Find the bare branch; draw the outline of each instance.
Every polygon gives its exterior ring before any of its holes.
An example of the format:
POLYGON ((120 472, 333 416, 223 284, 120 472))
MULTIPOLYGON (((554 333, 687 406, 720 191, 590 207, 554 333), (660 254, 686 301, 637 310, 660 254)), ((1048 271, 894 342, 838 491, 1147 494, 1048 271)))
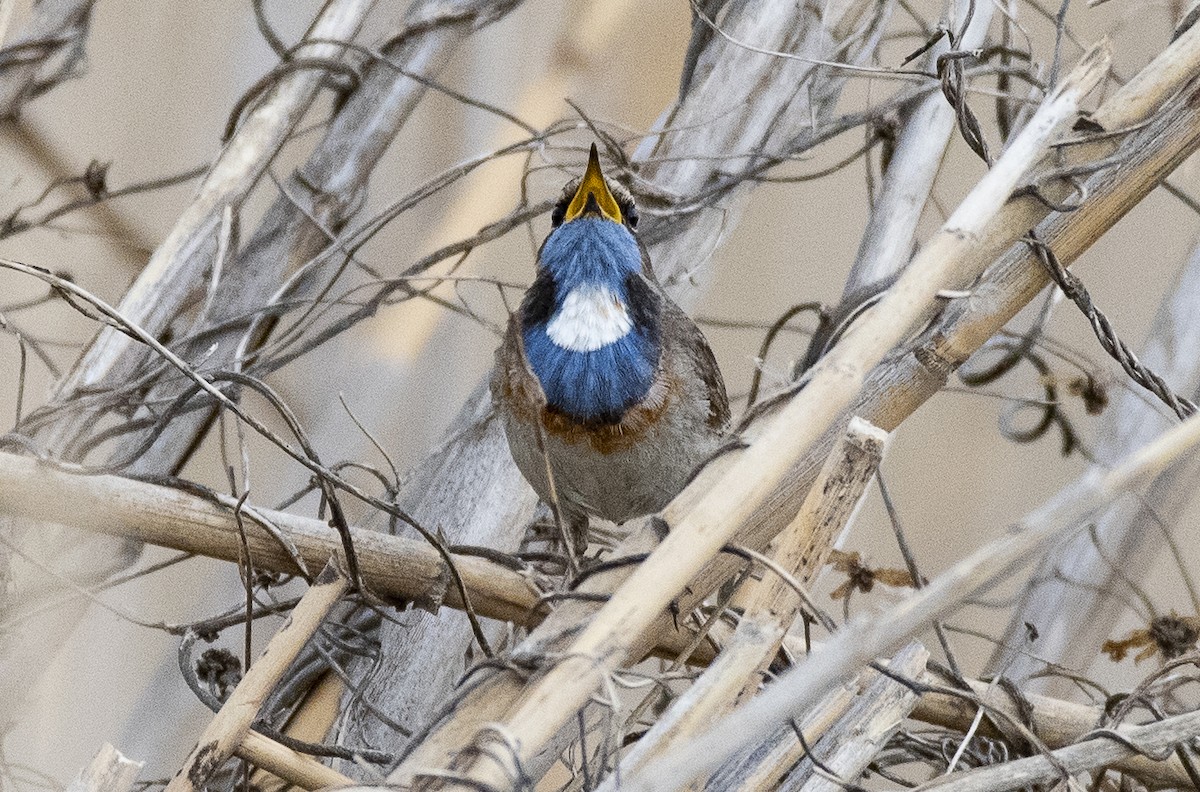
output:
MULTIPOLYGON (((15 119, 24 104, 65 80, 77 76, 79 64, 83 57, 92 11, 96 0, 44 0, 33 4, 32 13, 22 33, 0 51, 0 119, 15 119)), ((7 24, 7 11, 11 11, 11 3, 8 9, 0 7, 0 28, 7 24)), ((0 29, 0 45, 5 42, 0 29)))

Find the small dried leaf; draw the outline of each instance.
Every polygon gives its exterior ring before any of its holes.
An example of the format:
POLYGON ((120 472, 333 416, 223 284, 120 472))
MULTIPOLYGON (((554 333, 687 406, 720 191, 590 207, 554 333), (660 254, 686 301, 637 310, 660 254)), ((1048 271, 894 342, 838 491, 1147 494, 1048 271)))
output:
POLYGON ((847 580, 831 592, 831 598, 835 600, 845 599, 854 589, 868 594, 877 582, 894 587, 915 587, 912 577, 908 571, 890 568, 873 569, 863 563, 859 552, 847 552, 832 550, 829 562, 837 571, 846 574, 847 580))
POLYGON ((1135 630, 1123 639, 1106 641, 1102 647, 1102 651, 1109 655, 1112 662, 1121 662, 1133 648, 1142 648, 1134 657, 1135 663, 1159 654, 1165 659, 1174 659, 1194 648, 1200 637, 1200 617, 1182 617, 1173 613, 1167 616, 1155 617, 1147 628, 1135 630))

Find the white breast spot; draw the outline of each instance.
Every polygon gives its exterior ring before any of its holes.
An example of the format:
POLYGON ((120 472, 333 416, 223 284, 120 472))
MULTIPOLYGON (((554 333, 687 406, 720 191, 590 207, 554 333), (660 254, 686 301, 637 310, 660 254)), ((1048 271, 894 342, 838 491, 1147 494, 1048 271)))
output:
POLYGON ((564 349, 581 352, 594 351, 623 337, 632 329, 632 321, 626 305, 608 287, 595 285, 583 285, 571 290, 547 326, 547 334, 554 343, 564 349))

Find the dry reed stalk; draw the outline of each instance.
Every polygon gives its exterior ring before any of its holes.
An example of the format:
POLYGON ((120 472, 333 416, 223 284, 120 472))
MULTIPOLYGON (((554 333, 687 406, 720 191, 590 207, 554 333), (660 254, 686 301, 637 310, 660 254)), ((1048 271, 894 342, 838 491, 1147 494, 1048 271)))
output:
MULTIPOLYGON (((340 700, 345 691, 343 680, 331 670, 321 675, 317 682, 307 690, 302 701, 292 712, 281 730, 288 737, 310 743, 319 743, 325 740, 336 722, 340 709, 340 700)), ((250 784, 261 792, 287 792, 288 786, 304 784, 291 776, 286 777, 278 773, 272 773, 267 765, 255 762, 261 767, 250 775, 250 784)), ((331 622, 340 615, 335 611, 326 619, 331 622)), ((275 695, 287 694, 282 684, 275 695)), ((297 658, 297 664, 306 660, 303 655, 297 658)), ((282 769, 286 774, 291 768, 285 764, 282 769)), ((333 769, 316 761, 321 767, 328 770, 333 769)), ((330 786, 322 782, 321 787, 330 786)))
POLYGON ((865 689, 877 678, 875 671, 868 670, 846 684, 835 688, 817 705, 796 718, 787 728, 787 740, 764 740, 757 749, 745 757, 742 763, 732 762, 721 768, 707 783, 705 788, 717 792, 757 792, 777 784, 787 769, 793 766, 805 753, 800 745, 817 746, 825 736, 831 732, 857 702, 865 689), (803 735, 803 742, 797 735, 803 735))
MULTIPOLYGON (((1023 693, 1028 710, 1024 713, 1010 694, 1000 687, 977 680, 967 679, 975 698, 989 715, 981 727, 986 734, 1013 734, 1013 724, 1028 723, 1029 730, 1049 748, 1062 748, 1073 744, 1100 724, 1106 715, 1102 708, 1052 698, 1031 693, 1023 693)), ((911 715, 917 720, 966 733, 975 721, 979 706, 964 697, 942 693, 929 692, 922 695, 911 715)), ((1111 766, 1153 788, 1189 787, 1193 781, 1178 758, 1174 756, 1162 761, 1134 754, 1112 762, 1111 766)), ((1133 727, 1123 724, 1117 730, 1122 733, 1133 727)))
POLYGON ((1064 778, 1064 771, 1071 775, 1099 770, 1139 754, 1167 757, 1181 744, 1193 742, 1200 736, 1200 711, 1166 718, 1162 720, 1116 732, 1101 730, 1083 741, 1051 752, 1049 756, 1043 754, 945 776, 914 788, 923 792, 935 790, 939 792, 1004 792, 1026 788, 1033 784, 1051 783, 1064 778))
POLYGON ((66 788, 66 792, 129 792, 145 763, 128 759, 110 744, 104 743, 89 763, 66 788))
POLYGON ((267 771, 288 783, 306 790, 313 790, 354 785, 353 780, 309 756, 297 752, 252 730, 244 733, 240 743, 234 750, 235 754, 257 768, 267 771))
MULTIPOLYGON (((846 529, 853 514, 882 461, 888 434, 856 416, 850 420, 844 440, 831 455, 810 490, 795 518, 768 544, 766 554, 781 568, 788 571, 802 586, 810 586, 824 568, 835 545, 846 529)), ((741 601, 745 613, 766 615, 788 628, 803 604, 787 581, 777 574, 765 573, 762 580, 743 585, 748 595, 741 601)))
POLYGON ((1045 101, 1033 118, 884 297, 814 369, 812 378, 730 468, 715 487, 709 487, 694 507, 680 513, 680 497, 662 512, 670 532, 563 652, 561 660, 535 680, 500 724, 477 733, 462 771, 471 782, 507 790, 524 774, 523 767, 589 697, 610 670, 640 658, 639 646, 671 601, 738 530, 787 480, 791 465, 835 423, 857 393, 868 370, 909 333, 935 313, 941 290, 961 288, 980 274, 993 255, 1018 238, 1018 231, 995 249, 980 249, 978 238, 1067 122, 1075 119, 1081 101, 1107 73, 1109 58, 1106 43, 1093 48, 1045 101), (484 749, 498 734, 502 740, 498 748, 484 749))
MULTIPOLYGON (((755 675, 762 664, 763 657, 772 655, 783 639, 783 630, 771 620, 748 615, 740 620, 737 628, 711 664, 671 705, 623 758, 619 766, 599 788, 598 792, 616 792, 622 788, 621 779, 628 777, 653 758, 667 754, 676 746, 691 738, 724 712, 740 695, 746 679, 755 675)), ((805 736, 815 740, 821 736, 821 732, 809 733, 805 736)))
MULTIPOLYGON (((885 173, 857 254, 843 288, 843 299, 852 303, 862 299, 864 292, 885 285, 905 267, 911 259, 918 223, 927 203, 957 120, 955 110, 941 92, 933 92, 913 105, 902 119, 903 128, 885 173)), ((983 46, 993 16, 994 4, 955 0, 948 23, 951 30, 957 30, 964 18, 969 21, 956 49, 969 51, 983 46)), ((950 51, 949 41, 944 38, 930 50, 926 61, 929 72, 937 74, 938 59, 950 51)))
MULTIPOLYGON (((73 474, 26 457, 0 452, 0 517, 44 521, 237 562, 241 548, 236 501, 223 495, 218 504, 182 491, 114 476, 73 474)), ((426 542, 352 528, 355 548, 365 581, 375 594, 435 608, 442 604, 462 608, 461 596, 451 583, 442 556, 426 542)), ((300 558, 308 569, 319 569, 342 549, 341 538, 326 522, 283 512, 253 509, 243 504, 241 510, 248 546, 256 568, 292 574, 301 572, 294 559, 300 558)), ((529 624, 538 607, 538 592, 526 577, 482 557, 458 556, 454 560, 476 610, 493 618, 529 624)))
MULTIPOLYGON (((210 775, 241 747, 263 703, 302 648, 314 635, 329 611, 349 589, 349 580, 337 570, 336 563, 330 562, 305 593, 285 624, 273 635, 265 651, 245 672, 242 678, 203 733, 182 767, 166 787, 166 792, 192 792, 197 789, 204 789, 210 775)), ((252 741, 250 751, 261 746, 261 741, 252 741)))
MULTIPOLYGON (((781 792, 841 792, 847 782, 855 783, 909 715, 919 698, 915 691, 889 676, 880 674, 869 685, 851 708, 818 745, 820 768, 814 762, 814 757, 805 757, 796 765, 776 766, 784 779, 778 788, 781 792)), ((902 649, 886 663, 888 670, 903 679, 919 682, 926 678, 925 668, 929 655, 921 644, 914 642, 902 649)))
MULTIPOLYGON (((876 735, 892 731, 904 716, 894 717, 901 702, 905 713, 911 708, 902 686, 873 669, 864 669, 850 685, 836 687, 832 694, 838 694, 850 688, 854 691, 850 704, 837 718, 826 723, 827 730, 822 733, 803 732, 804 740, 799 739, 791 724, 766 737, 745 753, 732 758, 703 783, 703 788, 712 792, 755 792, 759 790, 779 788, 780 784, 800 780, 792 771, 800 771, 808 751, 819 751, 825 758, 844 751, 846 756, 863 754, 868 744, 880 742, 876 735), (857 736, 869 738, 852 747, 857 736)), ((916 643, 884 663, 898 674, 912 673, 915 679, 924 674, 927 652, 916 643)), ((869 751, 873 756, 879 749, 872 747, 869 751)), ((857 776, 848 772, 845 777, 851 779, 857 776)), ((804 772, 812 769, 808 762, 804 772)), ((824 698, 817 708, 824 707, 824 698)))
MULTIPOLYGON (((118 309, 124 317, 152 333, 161 333, 184 309, 213 263, 222 216, 228 206, 238 210, 307 110, 327 76, 324 69, 295 69, 284 74, 239 122, 237 129, 202 181, 195 196, 122 299, 118 309)), ((130 375, 144 356, 135 341, 112 327, 104 327, 70 372, 59 384, 52 398, 56 402, 70 401, 80 389, 115 383, 130 375)), ((334 0, 323 7, 296 51, 297 55, 336 63, 345 55, 345 47, 340 42, 353 40, 375 0, 334 0)), ((68 428, 60 423, 56 432, 60 435, 68 428)))
MULTIPOLYGON (((240 369, 246 329, 245 319, 270 305, 290 267, 308 262, 330 243, 329 229, 340 229, 359 206, 370 173, 428 88, 429 82, 409 75, 436 77, 470 33, 509 12, 518 0, 423 0, 412 5, 397 30, 387 32, 379 59, 369 59, 358 87, 334 117, 327 132, 304 167, 287 181, 284 192, 239 255, 224 263, 206 326, 221 329, 187 351, 192 359, 201 358, 212 368, 240 369)), ((132 432, 122 439, 111 456, 118 458, 150 437, 155 443, 131 468, 135 474, 167 475, 180 467, 212 421, 212 411, 202 410, 182 415, 155 436, 153 430, 132 432)), ((325 37, 325 43, 302 46, 298 53, 342 55, 357 26, 352 16, 366 11, 373 2, 327 4, 324 24, 320 23, 310 32, 325 37), (330 25, 340 17, 341 27, 330 25)), ((320 70, 307 69, 283 78, 250 116, 279 119, 278 132, 306 108, 302 100, 286 106, 280 102, 305 99, 286 88, 302 77, 301 84, 312 88, 325 78, 320 70)), ((132 542, 115 545, 103 544, 78 553, 89 565, 71 572, 80 581, 100 580, 133 562, 132 542)), ((218 162, 243 161, 247 176, 262 172, 275 153, 260 140, 243 143, 249 123, 244 123, 218 162)), ((203 262, 173 282, 145 288, 146 293, 187 294, 204 286, 203 262)), ((402 589, 421 579, 434 585, 425 592, 412 592, 433 606, 440 598, 446 570, 439 564, 398 583, 402 589)), ((0 642, 0 654, 31 649, 44 653, 60 641, 40 630, 36 641, 10 635, 0 642)), ((183 387, 171 382, 153 389, 153 397, 170 399, 183 387)), ((56 529, 41 525, 33 538, 59 544, 62 537, 50 538, 56 529)), ((523 618, 520 607, 493 615, 502 618, 523 618)), ((314 569, 329 555, 315 547, 314 569)), ((18 667, 36 674, 38 663, 17 662, 18 667)), ((221 202, 210 194, 205 201, 215 206, 221 202)), ((281 569, 293 570, 290 562, 283 558, 281 569)), ((395 567, 384 576, 400 578, 395 567)), ((10 689, 18 692, 26 687, 16 683, 10 689)), ((222 215, 233 203, 227 201, 221 208, 222 215)), ((56 619, 56 628, 69 622, 56 619)))
MULTIPOLYGON (((260 353, 273 322, 268 308, 286 300, 318 300, 344 258, 348 241, 341 236, 362 204, 372 173, 427 91, 472 33, 509 13, 521 0, 416 0, 393 26, 381 31, 381 44, 363 68, 360 85, 347 99, 304 164, 288 176, 279 196, 224 273, 214 295, 212 314, 206 324, 217 332, 202 335, 189 351, 215 369, 243 370, 248 358, 260 353), (247 323, 246 317, 263 317, 247 323)), ((162 431, 149 451, 132 466, 135 471, 155 473, 176 468, 182 449, 190 448, 212 423, 210 409, 180 416, 162 431)), ((153 395, 170 399, 182 389, 179 384, 163 383, 153 395)), ((136 432, 124 440, 124 448, 136 448, 149 433, 136 432)))

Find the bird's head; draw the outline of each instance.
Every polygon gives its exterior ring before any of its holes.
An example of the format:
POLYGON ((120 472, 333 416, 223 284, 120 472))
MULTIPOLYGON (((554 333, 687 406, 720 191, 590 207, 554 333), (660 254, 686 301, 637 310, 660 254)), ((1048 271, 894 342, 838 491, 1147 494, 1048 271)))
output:
POLYGON ((582 420, 612 420, 649 390, 659 355, 658 297, 652 285, 649 264, 634 233, 639 219, 631 195, 622 187, 605 179, 594 144, 585 173, 568 184, 552 214, 552 229, 539 251, 537 276, 522 305, 521 322, 527 358, 542 383, 549 404, 582 420))
POLYGON ((632 231, 638 226, 638 213, 631 194, 618 183, 610 185, 602 172, 597 147, 593 142, 590 151, 588 164, 583 175, 568 182, 551 215, 552 225, 556 229, 569 222, 586 217, 602 218, 625 226, 632 231))

